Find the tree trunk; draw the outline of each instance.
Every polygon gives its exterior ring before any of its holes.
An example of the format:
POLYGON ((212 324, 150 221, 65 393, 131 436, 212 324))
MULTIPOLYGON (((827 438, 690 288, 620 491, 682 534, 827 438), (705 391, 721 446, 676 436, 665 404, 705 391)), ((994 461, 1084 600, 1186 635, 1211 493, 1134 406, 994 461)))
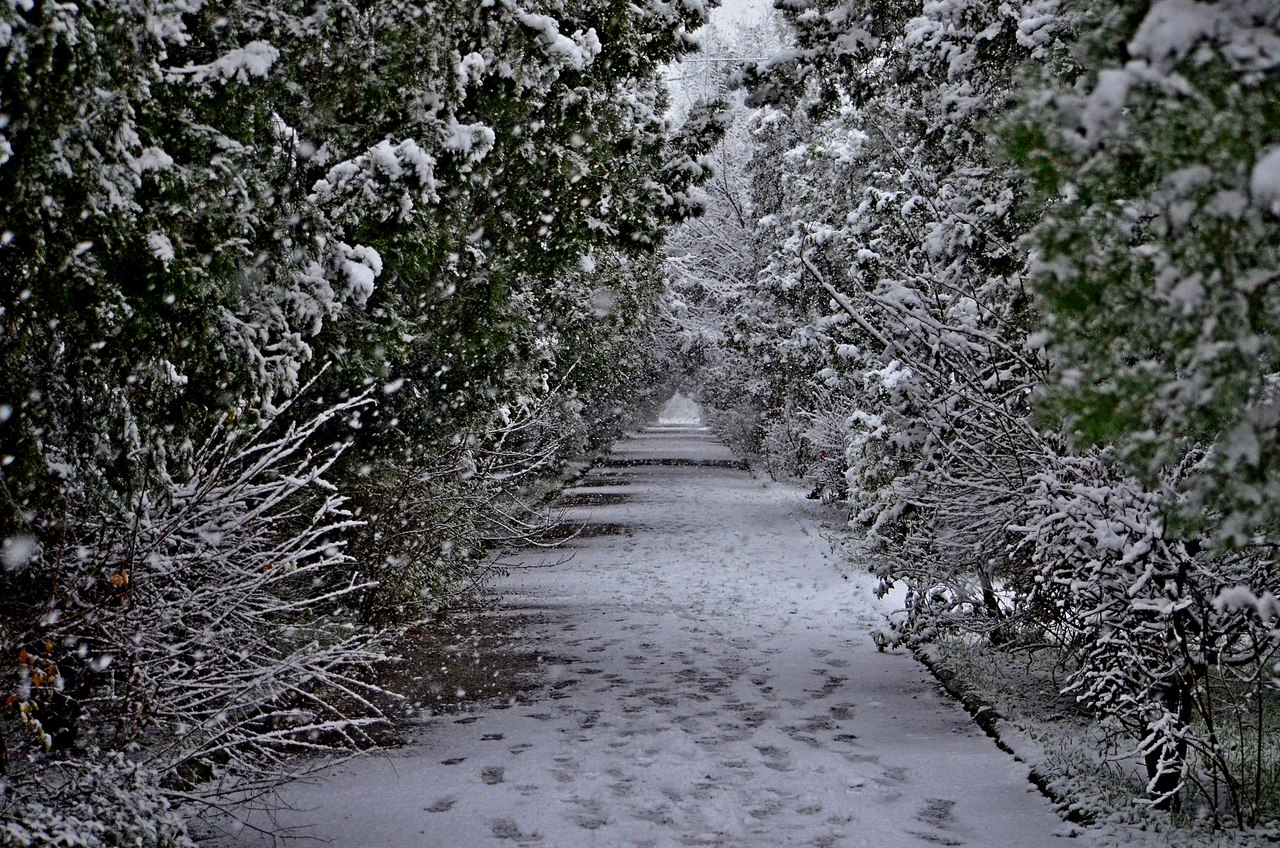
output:
MULTIPOLYGON (((1159 799, 1155 804, 1156 809, 1177 813, 1180 808, 1179 788, 1188 752, 1187 742, 1180 736, 1177 741, 1151 750, 1145 756, 1146 770, 1152 797, 1159 799)), ((1176 716, 1180 729, 1189 725, 1193 716, 1193 705, 1191 677, 1186 671, 1181 671, 1163 688, 1162 699, 1167 711, 1176 716)))

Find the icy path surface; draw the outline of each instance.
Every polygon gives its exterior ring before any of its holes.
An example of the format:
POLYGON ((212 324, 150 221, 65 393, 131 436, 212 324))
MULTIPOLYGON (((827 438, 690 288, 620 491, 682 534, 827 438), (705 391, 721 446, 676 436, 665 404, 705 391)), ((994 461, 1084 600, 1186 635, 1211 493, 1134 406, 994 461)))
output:
MULTIPOLYGON (((337 848, 421 848, 508 845, 579 846, 981 846, 1027 848, 1082 845, 1028 781, 1025 768, 997 749, 908 654, 877 652, 868 635, 878 619, 869 579, 840 577, 817 527, 831 515, 792 488, 766 484, 731 466, 732 456, 697 426, 656 426, 617 446, 612 464, 598 468, 569 493, 574 517, 622 532, 587 534, 569 544, 573 559, 553 567, 518 571, 502 587, 519 606, 555 612, 528 634, 532 645, 556 662, 547 696, 533 705, 483 704, 467 715, 441 715, 428 723, 419 741, 405 749, 340 766, 323 782, 290 788, 281 821, 337 848)), ((245 832, 238 845, 271 844, 245 832)))

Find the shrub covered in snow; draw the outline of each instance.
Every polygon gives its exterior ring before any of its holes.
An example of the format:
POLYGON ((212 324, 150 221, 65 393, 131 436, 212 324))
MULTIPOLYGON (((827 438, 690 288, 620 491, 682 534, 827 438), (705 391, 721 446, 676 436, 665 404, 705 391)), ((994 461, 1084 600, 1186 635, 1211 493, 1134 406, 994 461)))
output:
POLYGON ((0 843, 15 848, 35 848, 39 846, 66 846, 70 848, 103 848, 126 845, 141 848, 194 848, 184 820, 172 807, 159 786, 159 775, 119 753, 98 753, 96 760, 79 762, 63 761, 41 771, 30 783, 20 784, 22 796, 5 798, 4 821, 0 825, 0 843))
POLYGON ((743 173, 758 223, 745 234, 755 260, 702 336, 718 345, 709 383, 728 375, 729 393, 779 463, 792 447, 780 432, 807 435, 811 458, 844 467, 853 527, 885 588, 905 583, 908 605, 884 636, 918 643, 946 634, 1003 645, 1048 643, 1075 663, 1067 687, 1146 762, 1150 802, 1241 827, 1280 815, 1267 764, 1277 743, 1274 610, 1262 599, 1275 592, 1276 418, 1276 285, 1280 225, 1271 188, 1280 129, 1280 8, 1253 0, 1093 3, 1054 0, 875 3, 864 0, 806 0, 781 6, 793 44, 774 59, 745 67, 754 156, 743 173))
POLYGON ((626 4, 423 2, 84 2, 8 3, 0 15, 0 461, 0 735, 1 813, 13 840, 44 841, 39 822, 79 821, 63 831, 90 844, 180 844, 181 827, 159 798, 196 805, 269 786, 289 773, 298 751, 366 746, 380 627, 424 614, 485 577, 494 545, 532 531, 523 500, 530 481, 615 436, 636 396, 650 404, 661 366, 647 337, 662 282, 653 253, 668 227, 698 211, 691 191, 709 175, 702 159, 721 131, 710 106, 681 123, 668 119, 660 66, 694 47, 690 34, 707 16, 702 0, 626 4), (120 781, 119 809, 106 803, 93 762, 137 775, 120 781), (90 797, 73 799, 69 775, 81 775, 90 797))

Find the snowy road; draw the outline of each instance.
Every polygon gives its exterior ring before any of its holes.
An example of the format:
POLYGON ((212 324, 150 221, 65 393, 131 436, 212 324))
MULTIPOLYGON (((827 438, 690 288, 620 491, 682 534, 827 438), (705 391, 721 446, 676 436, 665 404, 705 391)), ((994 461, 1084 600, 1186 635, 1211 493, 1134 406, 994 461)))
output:
MULTIPOLYGON (((532 705, 495 704, 429 721, 419 741, 399 751, 342 765, 324 782, 290 788, 280 821, 339 848, 421 848, 504 845, 583 846, 981 846, 1029 848, 1082 845, 1026 780, 1026 769, 998 750, 907 654, 878 654, 867 634, 878 619, 869 579, 840 577, 818 527, 831 516, 792 488, 766 484, 726 465, 732 457, 700 428, 654 427, 616 448, 617 464, 598 468, 570 492, 573 515, 594 523, 626 526, 625 532, 590 535, 570 543, 573 559, 553 568, 518 570, 502 587, 523 606, 555 611, 529 638, 538 651, 556 659, 549 694, 532 705), (721 466, 659 464, 672 460, 720 462, 721 466)), ((270 844, 246 831, 235 845, 270 844)))

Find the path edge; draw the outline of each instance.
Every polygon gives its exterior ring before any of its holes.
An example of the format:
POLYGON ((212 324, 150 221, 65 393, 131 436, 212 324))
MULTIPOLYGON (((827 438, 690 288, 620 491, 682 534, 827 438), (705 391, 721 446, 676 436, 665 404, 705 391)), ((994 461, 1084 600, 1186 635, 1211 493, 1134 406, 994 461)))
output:
POLYGON ((998 748, 1026 767, 1028 780, 1053 806, 1055 813, 1066 822, 1084 828, 1092 824, 1091 820, 1060 793, 1054 790, 1051 777, 1015 749, 1002 732, 1001 728, 1008 720, 978 692, 961 681, 960 676, 948 667, 935 646, 917 645, 911 649, 914 656, 931 674, 947 694, 965 709, 978 727, 995 742, 998 748))

